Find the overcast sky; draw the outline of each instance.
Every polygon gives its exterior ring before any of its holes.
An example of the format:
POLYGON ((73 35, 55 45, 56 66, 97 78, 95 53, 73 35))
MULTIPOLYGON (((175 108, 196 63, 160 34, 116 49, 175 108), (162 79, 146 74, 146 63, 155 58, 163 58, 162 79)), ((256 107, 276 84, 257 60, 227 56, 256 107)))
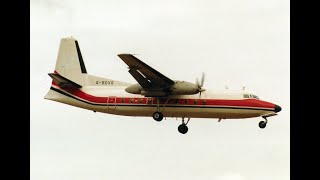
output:
POLYGON ((31 0, 30 26, 31 92, 31 180, 127 180, 192 180, 196 179, 207 180, 289 180, 290 160, 290 128, 289 35, 289 0, 160 0, 76 0, 31 0), (171 79, 194 82, 203 72, 207 73, 204 88, 222 90, 227 86, 231 89, 241 89, 243 85, 248 90, 253 91, 262 99, 280 105, 283 109, 278 116, 271 117, 266 128, 262 130, 257 125, 263 118, 256 118, 240 120, 225 120, 219 123, 214 119, 202 119, 192 118, 188 125, 190 131, 183 136, 176 130, 181 121, 170 118, 159 123, 148 117, 127 117, 98 113, 43 99, 50 87, 51 80, 47 73, 53 72, 61 38, 74 36, 79 43, 87 70, 89 74, 135 83, 134 79, 127 71, 127 67, 116 54, 133 52, 139 58, 171 79))

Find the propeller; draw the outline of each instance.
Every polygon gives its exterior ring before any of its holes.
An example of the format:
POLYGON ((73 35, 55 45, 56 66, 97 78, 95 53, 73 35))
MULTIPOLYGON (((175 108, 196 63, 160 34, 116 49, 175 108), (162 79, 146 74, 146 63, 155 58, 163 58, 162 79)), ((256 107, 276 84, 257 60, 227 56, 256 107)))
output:
POLYGON ((201 82, 198 81, 198 77, 196 80, 196 85, 198 86, 198 90, 200 94, 199 95, 199 99, 201 97, 201 93, 207 89, 204 89, 202 88, 204 83, 205 76, 204 72, 202 73, 201 82))

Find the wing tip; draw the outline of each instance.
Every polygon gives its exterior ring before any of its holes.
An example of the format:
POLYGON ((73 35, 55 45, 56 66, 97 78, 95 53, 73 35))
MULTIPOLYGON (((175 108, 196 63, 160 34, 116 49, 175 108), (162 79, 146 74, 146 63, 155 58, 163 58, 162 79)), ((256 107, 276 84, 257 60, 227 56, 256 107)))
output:
POLYGON ((126 53, 122 53, 117 55, 120 57, 123 56, 121 57, 126 56, 131 56, 135 57, 135 55, 141 55, 139 54, 134 54, 126 53))
POLYGON ((126 53, 122 53, 117 55, 120 57, 123 56, 134 56, 132 54, 126 53))

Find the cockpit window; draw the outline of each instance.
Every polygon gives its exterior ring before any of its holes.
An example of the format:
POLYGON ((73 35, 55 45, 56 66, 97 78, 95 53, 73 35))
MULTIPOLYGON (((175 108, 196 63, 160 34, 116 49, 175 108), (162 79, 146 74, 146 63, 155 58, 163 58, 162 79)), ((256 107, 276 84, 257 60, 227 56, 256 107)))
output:
POLYGON ((252 98, 259 99, 258 96, 251 94, 243 94, 243 98, 252 98))

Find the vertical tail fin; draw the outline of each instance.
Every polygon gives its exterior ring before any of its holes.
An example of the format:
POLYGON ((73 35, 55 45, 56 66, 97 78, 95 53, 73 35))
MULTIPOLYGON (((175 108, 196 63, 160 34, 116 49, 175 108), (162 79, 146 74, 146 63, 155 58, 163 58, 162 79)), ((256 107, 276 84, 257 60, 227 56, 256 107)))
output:
POLYGON ((78 42, 75 38, 71 37, 72 38, 65 38, 61 39, 58 55, 56 64, 55 69, 55 73, 57 73, 65 78, 66 78, 72 81, 81 85, 84 84, 83 74, 87 74, 86 68, 82 57, 78 42))

